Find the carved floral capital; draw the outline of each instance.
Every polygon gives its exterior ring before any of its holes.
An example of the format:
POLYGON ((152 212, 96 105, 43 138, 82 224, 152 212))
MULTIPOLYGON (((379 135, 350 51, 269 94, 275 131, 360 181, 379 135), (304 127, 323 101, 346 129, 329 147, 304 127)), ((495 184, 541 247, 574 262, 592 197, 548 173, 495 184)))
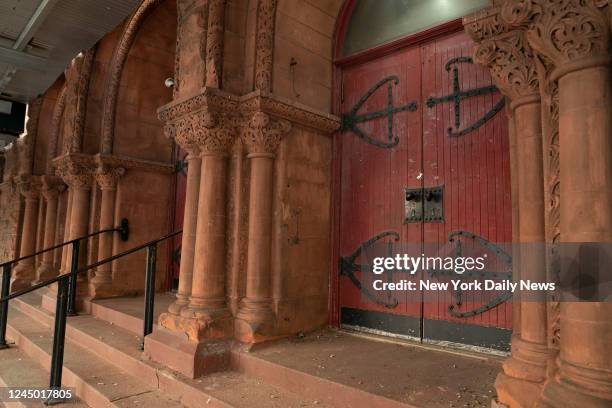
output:
POLYGON ((68 154, 59 157, 54 160, 54 164, 56 172, 69 187, 75 189, 90 189, 92 184, 92 177, 94 169, 93 160, 91 156, 80 154, 68 154))
POLYGON ((126 172, 125 168, 121 167, 113 167, 106 165, 100 165, 97 169, 94 175, 95 180, 102 190, 115 190, 117 186, 118 181, 126 172))
POLYGON ((263 112, 260 111, 253 113, 242 129, 241 135, 242 141, 249 154, 274 154, 283 137, 291 130, 291 124, 288 120, 274 118, 263 112))
POLYGON ((604 61, 609 57, 610 23, 609 19, 608 0, 527 0, 515 1, 505 0, 501 7, 501 18, 510 25, 525 29, 531 46, 537 52, 542 54, 552 61, 556 68, 560 68, 567 64, 593 58, 599 61, 604 61))
POLYGON ((59 193, 65 190, 66 186, 59 177, 46 175, 41 177, 42 187, 41 192, 46 201, 57 199, 59 195, 59 193))
POLYGON ((28 175, 20 175, 15 178, 15 182, 18 188, 19 193, 25 198, 30 200, 39 198, 40 194, 41 185, 39 177, 28 175))
POLYGON ((539 87, 538 76, 536 71, 533 52, 526 40, 524 32, 518 30, 514 30, 493 38, 483 40, 475 49, 474 61, 489 68, 493 80, 502 93, 514 100, 539 93, 539 87))

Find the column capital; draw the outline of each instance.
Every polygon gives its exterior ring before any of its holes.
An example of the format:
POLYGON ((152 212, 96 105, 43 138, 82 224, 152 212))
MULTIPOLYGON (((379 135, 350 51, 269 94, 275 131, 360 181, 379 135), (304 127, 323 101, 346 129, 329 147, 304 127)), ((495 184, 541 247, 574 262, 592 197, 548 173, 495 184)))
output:
POLYGON ((485 39, 477 46, 474 56, 474 61, 489 68, 493 81, 502 93, 514 101, 527 97, 537 97, 539 93, 539 82, 534 60, 534 54, 525 37, 525 33, 520 30, 513 30, 490 39, 485 39))
POLYGON ((93 164, 93 160, 91 156, 80 154, 68 154, 57 158, 53 162, 56 172, 69 187, 75 189, 90 189, 93 181, 92 177, 94 168, 93 164))
POLYGON ((66 186, 59 177, 45 175, 41 177, 42 187, 41 192, 44 198, 48 201, 53 199, 57 199, 59 193, 65 190, 66 186))
POLYGON ((125 174, 126 170, 122 167, 113 167, 106 165, 100 165, 97 169, 94 174, 94 178, 101 190, 115 190, 119 179, 125 174))
POLYGON ((500 8, 501 19, 508 24, 526 31, 527 38, 531 46, 535 51, 551 61, 557 69, 552 78, 556 79, 569 72, 590 66, 595 66, 608 64, 610 60, 609 42, 610 38, 609 0, 593 0, 589 1, 567 0, 539 0, 517 1, 504 0, 500 8))
POLYGON ((179 127, 180 131, 177 128, 177 138, 180 132, 189 132, 188 138, 195 147, 196 145, 202 155, 215 154, 227 154, 234 142, 237 131, 236 126, 237 121, 226 114, 208 110, 202 110, 189 115, 185 118, 181 118, 179 127))
POLYGON ((20 175, 15 178, 15 181, 19 192, 24 198, 29 199, 38 199, 40 194, 41 186, 40 180, 38 177, 29 175, 20 175))
POLYGON ((261 111, 256 111, 250 115, 242 127, 241 138, 249 154, 249 155, 258 154, 266 154, 271 155, 275 154, 276 150, 282 139, 291 129, 291 124, 288 120, 274 118, 268 114, 261 111))

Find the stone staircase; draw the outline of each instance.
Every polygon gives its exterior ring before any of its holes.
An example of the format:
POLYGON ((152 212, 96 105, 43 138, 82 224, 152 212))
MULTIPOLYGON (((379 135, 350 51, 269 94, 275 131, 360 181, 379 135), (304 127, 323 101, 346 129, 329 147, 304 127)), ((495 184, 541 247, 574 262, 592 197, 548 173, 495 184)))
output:
MULTIPOLYGON (((190 408, 215 407, 257 408, 262 407, 280 408, 303 407, 358 407, 405 408, 411 405, 360 390, 358 386, 352 387, 262 359, 253 354, 238 350, 232 351, 232 369, 196 379, 191 379, 147 359, 139 349, 142 320, 132 315, 108 308, 96 303, 85 304, 89 313, 68 318, 62 384, 74 388, 77 396, 76 406, 103 407, 186 407, 190 408)), ((16 344, 9 349, 0 351, 0 384, 13 387, 46 387, 49 379, 54 316, 41 306, 43 295, 35 292, 10 301, 7 337, 16 344)))
MULTIPOLYGON (((199 379, 189 379, 143 358, 142 353, 139 349, 140 337, 133 331, 88 314, 68 318, 62 384, 74 388, 82 406, 96 407, 187 407, 191 408, 214 407, 326 407, 323 403, 293 393, 266 383, 255 377, 235 371, 218 373, 199 379)), ((51 355, 53 316, 41 307, 41 295, 33 293, 10 302, 7 337, 16 344, 11 349, 0 351, 0 382, 13 387, 47 387, 51 355)))

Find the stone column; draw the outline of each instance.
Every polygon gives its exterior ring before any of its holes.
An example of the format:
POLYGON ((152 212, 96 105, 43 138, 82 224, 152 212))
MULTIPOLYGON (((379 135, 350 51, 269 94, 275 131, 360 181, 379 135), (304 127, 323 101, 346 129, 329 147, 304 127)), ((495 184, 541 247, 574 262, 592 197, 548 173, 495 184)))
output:
POLYGON ((276 150, 282 138, 291 128, 290 123, 284 120, 277 120, 262 112, 255 112, 242 132, 242 140, 247 149, 250 169, 249 213, 246 290, 246 297, 242 300, 236 318, 235 329, 236 337, 242 341, 251 343, 264 340, 273 334, 274 324, 274 317, 272 307, 271 278, 272 211, 272 195, 274 159, 276 150))
POLYGON ((202 165, 202 161, 198 148, 192 148, 188 150, 187 160, 188 164, 187 169, 187 179, 182 236, 179 283, 176 301, 170 305, 168 311, 174 315, 179 315, 180 311, 189 304, 189 299, 192 290, 193 268, 195 251, 196 231, 198 210, 200 179, 202 165))
MULTIPOLYGON (((512 158, 513 198, 518 206, 515 212, 518 217, 517 228, 512 237, 519 242, 514 244, 517 250, 513 251, 515 272, 520 275, 520 279, 546 283, 545 230, 543 157, 542 148, 541 105, 538 79, 533 58, 533 52, 529 46, 523 32, 519 30, 511 30, 480 42, 475 55, 476 62, 489 67, 495 84, 512 101, 509 105, 514 152, 512 158)), ((520 302, 520 316, 516 316, 513 336, 511 357, 504 362, 503 371, 495 380, 499 401, 510 406, 534 406, 546 378, 547 348, 547 312, 545 299, 523 298, 530 295, 516 293, 513 302, 520 302)))
MULTIPOLYGON (((585 243, 611 243, 612 239, 612 105, 609 7, 605 1, 573 2, 560 10, 546 10, 542 15, 530 14, 532 27, 530 41, 534 48, 553 63, 555 68, 551 74, 551 81, 558 81, 559 106, 560 188, 560 221, 561 247, 572 247, 573 255, 562 258, 566 268, 572 262, 579 274, 588 274, 590 278, 610 275, 600 268, 609 268, 609 262, 597 264, 593 262, 599 254, 594 253, 583 257, 577 256, 578 249, 585 243), (543 37, 537 34, 549 32, 554 25, 556 35, 543 37), (558 13, 564 14, 564 20, 558 20, 558 13)), ((609 350, 612 336, 612 303, 591 301, 574 302, 562 301, 560 305, 560 345, 557 374, 546 384, 542 397, 541 406, 607 407, 612 405, 612 355, 609 350)))
MULTIPOLYGON (((501 3, 502 23, 525 30, 530 46, 552 66, 550 81, 558 81, 559 108, 560 234, 561 247, 571 244, 578 249, 583 243, 612 243, 612 161, 610 55, 610 6, 608 1, 555 1, 535 0, 520 2, 507 0, 501 3)), ((560 305, 559 354, 557 359, 558 371, 546 382, 539 406, 605 407, 612 405, 612 359, 609 348, 612 335, 612 304, 608 302, 586 302, 574 303, 562 301, 560 305)), ((562 267, 575 266, 579 274, 589 274, 591 279, 603 276, 604 272, 596 268, 609 268, 609 264, 597 265, 593 262, 599 254, 592 254, 584 257, 570 256, 562 257, 562 267)))
MULTIPOLYGON (((43 185, 42 194, 46 202, 45 222, 43 248, 48 248, 56 245, 55 239, 56 237, 56 226, 58 206, 58 201, 59 193, 66 187, 57 180, 46 176, 43 179, 43 185)), ((42 254, 42 260, 41 264, 37 270, 37 281, 43 281, 51 278, 57 275, 57 267, 54 262, 54 251, 49 251, 42 254)))
MULTIPOLYGON (((20 256, 26 256, 34 253, 36 246, 36 237, 37 219, 40 190, 39 182, 34 177, 27 175, 20 175, 16 179, 20 194, 24 197, 25 204, 21 236, 20 256)), ((21 261, 14 267, 11 288, 12 291, 23 289, 30 286, 35 279, 35 267, 34 256, 21 261)))
MULTIPOLYGON (((69 197, 68 212, 66 216, 66 229, 65 236, 67 241, 86 235, 88 232, 90 201, 90 193, 92 186, 92 168, 93 164, 90 156, 78 154, 69 154, 56 159, 57 172, 68 186, 70 195, 69 197)), ((59 272, 68 274, 71 264, 72 245, 68 245, 64 247, 62 259, 63 261, 63 269, 59 272)), ((86 252, 85 247, 87 241, 81 241, 80 254, 84 261, 86 252)))
MULTIPOLYGON (((125 174, 125 169, 121 167, 111 168, 101 165, 93 176, 101 189, 100 219, 99 230, 109 229, 115 227, 115 211, 116 189, 119 178, 125 174)), ((95 298, 116 296, 119 292, 112 285, 112 263, 107 263, 98 267, 93 278, 90 283, 90 295, 95 298)), ((99 235, 98 246, 98 261, 105 259, 112 256, 113 243, 115 232, 108 232, 99 235)))
POLYGON ((226 304, 225 290, 226 268, 226 218, 227 160, 229 150, 234 139, 235 127, 231 120, 209 111, 203 111, 189 115, 195 142, 200 149, 201 165, 194 258, 193 263, 191 294, 188 307, 181 309, 181 316, 187 319, 183 326, 190 339, 198 340, 230 337, 232 332, 232 317, 226 304))

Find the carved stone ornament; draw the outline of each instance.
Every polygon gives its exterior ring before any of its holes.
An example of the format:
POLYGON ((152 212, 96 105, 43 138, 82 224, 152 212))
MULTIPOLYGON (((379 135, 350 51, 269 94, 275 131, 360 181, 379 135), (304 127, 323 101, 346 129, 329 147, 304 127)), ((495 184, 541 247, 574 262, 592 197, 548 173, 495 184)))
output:
POLYGON ((29 102, 27 112, 27 119, 23 136, 19 139, 19 147, 21 150, 20 158, 21 157, 19 174, 31 174, 33 169, 33 164, 35 151, 34 147, 36 142, 40 112, 42 104, 42 98, 39 97, 29 102))
POLYGON ((291 125, 289 121, 282 119, 276 119, 263 112, 259 111, 254 113, 242 128, 241 137, 244 144, 249 154, 274 154, 283 137, 291 130, 291 125))
POLYGON ((56 172, 69 187, 75 189, 90 189, 92 185, 92 177, 94 169, 93 159, 91 156, 82 154, 69 154, 58 157, 53 161, 56 172))
POLYGON ((15 182, 21 195, 27 199, 35 199, 39 198, 41 185, 39 177, 35 176, 22 174, 15 178, 15 182))
POLYGON ((126 172, 125 168, 121 167, 112 167, 103 164, 99 166, 94 174, 94 177, 101 190, 114 190, 116 189, 119 178, 123 176, 126 172))
POLYGON ((218 89, 208 87, 202 89, 200 93, 186 98, 175 100, 163 106, 158 109, 158 116, 161 121, 166 122, 172 122, 184 116, 204 109, 212 111, 230 112, 234 112, 238 110, 239 102, 239 98, 234 95, 218 89))
POLYGON ((80 54, 72 60, 69 66, 65 71, 66 83, 66 98, 64 110, 64 120, 63 147, 62 151, 64 154, 71 153, 76 153, 81 152, 84 130, 90 79, 96 48, 95 46, 85 52, 80 54))
POLYGON ((48 155, 47 164, 48 162, 48 170, 51 170, 52 166, 51 164, 53 159, 59 154, 58 149, 58 144, 62 117, 65 109, 67 88, 65 83, 59 94, 55 104, 51 121, 51 135, 49 140, 48 155))
POLYGON ((59 177, 45 175, 41 176, 42 188, 41 192, 45 200, 58 199, 59 193, 65 190, 66 186, 59 177))
POLYGON ((208 26, 206 44, 206 80, 205 85, 208 87, 221 88, 221 82, 223 47, 224 27, 225 9, 227 0, 209 0, 208 26))
POLYGON ((533 58, 533 53, 526 40, 524 32, 516 29, 493 38, 484 40, 477 46, 474 57, 474 62, 488 67, 495 85, 501 90, 504 95, 508 96, 513 100, 526 96, 539 94, 539 88, 538 78, 533 58))
POLYGON ((604 59, 609 58, 609 43, 610 31, 608 13, 604 8, 608 7, 608 0, 529 0, 513 1, 505 0, 501 7, 501 16, 504 21, 515 27, 525 28, 527 32, 527 37, 533 49, 549 58, 557 69, 570 62, 585 62, 580 60, 591 58, 604 59))
POLYGON ((256 49, 255 60, 256 58, 255 75, 255 88, 264 92, 270 92, 272 83, 273 49, 274 47, 274 31, 276 12, 277 0, 258 0, 257 16, 256 49))
POLYGON ((142 170, 147 172, 169 174, 174 173, 174 167, 170 164, 162 162, 147 160, 125 156, 113 155, 98 154, 93 156, 94 166, 97 170, 101 167, 108 169, 117 168, 123 168, 126 172, 132 169, 142 170))
POLYGON ((477 44, 483 40, 492 38, 509 31, 508 24, 501 20, 500 7, 489 7, 467 16, 463 20, 463 24, 466 32, 477 44))
POLYGON ((228 115, 215 112, 205 111, 201 111, 190 115, 191 128, 193 133, 192 138, 193 142, 197 145, 202 154, 221 153, 225 154, 228 153, 238 132, 236 128, 237 124, 235 119, 228 115))

